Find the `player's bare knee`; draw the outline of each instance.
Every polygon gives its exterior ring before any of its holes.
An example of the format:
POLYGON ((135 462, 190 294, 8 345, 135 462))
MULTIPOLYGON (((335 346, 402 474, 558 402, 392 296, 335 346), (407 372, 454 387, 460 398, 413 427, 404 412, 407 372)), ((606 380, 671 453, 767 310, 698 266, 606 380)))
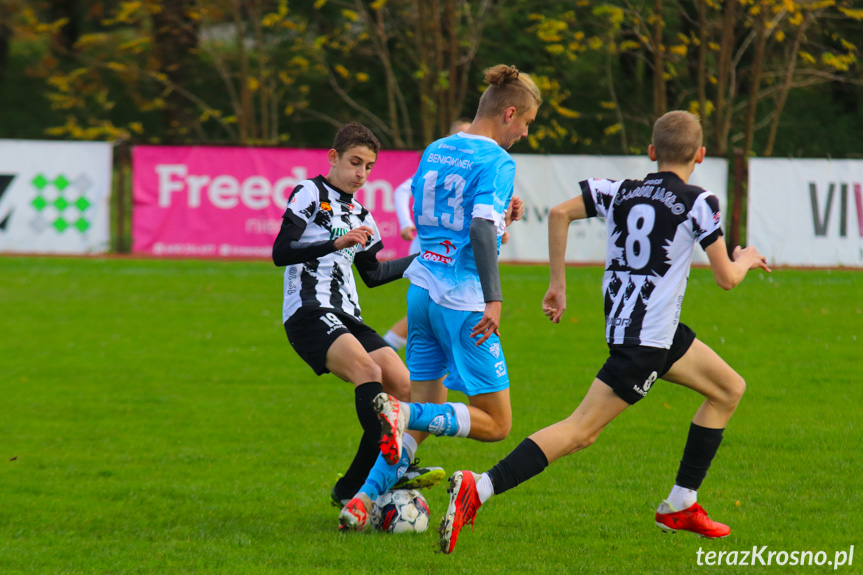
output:
POLYGON ((709 399, 715 405, 726 410, 733 411, 739 403, 745 391, 746 387, 745 380, 735 372, 734 375, 723 381, 716 391, 709 399))
POLYGON ((499 429, 499 440, 504 440, 509 436, 512 426, 511 421, 507 421, 500 424, 499 429))
POLYGON ((496 442, 501 441, 507 438, 511 430, 511 421, 503 422, 495 421, 488 434, 487 441, 492 442, 496 442))
POLYGON ((735 373, 735 376, 728 387, 728 401, 735 406, 739 403, 746 390, 746 384, 744 379, 735 373))
POLYGON ((373 381, 382 382, 382 371, 379 365, 368 355, 361 356, 356 357, 352 371, 352 376, 356 385, 373 381))
POLYGON ((391 381, 385 380, 383 383, 383 387, 385 392, 395 397, 401 401, 405 401, 409 402, 411 399, 411 388, 409 380, 403 381, 391 381))

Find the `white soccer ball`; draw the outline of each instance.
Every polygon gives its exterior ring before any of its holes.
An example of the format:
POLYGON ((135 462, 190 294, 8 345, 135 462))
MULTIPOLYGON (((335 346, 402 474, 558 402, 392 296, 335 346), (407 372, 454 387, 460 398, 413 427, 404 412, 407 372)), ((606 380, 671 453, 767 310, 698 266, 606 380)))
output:
POLYGON ((426 500, 419 491, 402 489, 386 492, 377 499, 373 508, 370 519, 373 527, 387 533, 403 533, 412 532, 421 533, 427 530, 430 518, 429 508, 426 500))

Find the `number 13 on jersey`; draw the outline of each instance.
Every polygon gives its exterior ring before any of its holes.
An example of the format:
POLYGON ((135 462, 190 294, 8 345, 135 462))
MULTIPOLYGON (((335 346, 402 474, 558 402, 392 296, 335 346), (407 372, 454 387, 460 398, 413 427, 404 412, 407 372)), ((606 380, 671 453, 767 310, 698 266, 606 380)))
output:
POLYGON ((438 188, 439 171, 428 171, 422 177, 423 182, 422 193, 421 210, 417 217, 417 224, 427 226, 441 226, 454 231, 462 231, 464 224, 463 196, 466 180, 458 174, 448 174, 443 178, 442 189, 438 188))

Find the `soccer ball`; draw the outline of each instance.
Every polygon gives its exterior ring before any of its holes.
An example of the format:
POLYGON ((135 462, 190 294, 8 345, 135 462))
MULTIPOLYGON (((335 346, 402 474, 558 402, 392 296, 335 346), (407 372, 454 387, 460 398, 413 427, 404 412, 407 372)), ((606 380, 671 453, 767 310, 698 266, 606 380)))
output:
POLYGON ((429 508, 427 502, 420 492, 413 490, 400 489, 386 492, 378 498, 372 511, 370 519, 373 527, 387 533, 403 533, 414 532, 421 533, 427 530, 430 518, 429 508))

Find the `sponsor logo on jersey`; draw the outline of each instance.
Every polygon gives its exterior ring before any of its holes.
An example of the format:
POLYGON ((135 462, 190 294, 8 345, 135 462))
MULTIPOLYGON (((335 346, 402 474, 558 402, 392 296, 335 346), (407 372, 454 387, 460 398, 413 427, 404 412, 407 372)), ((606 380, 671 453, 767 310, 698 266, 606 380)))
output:
POLYGON ((333 240, 344 235, 348 233, 349 229, 339 227, 335 227, 330 230, 330 240, 333 240))
POLYGON ((446 252, 447 256, 451 248, 455 252, 456 248, 452 243, 451 241, 447 240, 444 241, 439 243, 446 248, 446 252))
POLYGON ((442 263, 449 264, 453 262, 453 258, 433 252, 427 250, 422 253, 421 258, 428 261, 432 261, 442 263))
POLYGON ((332 209, 329 203, 327 202, 321 202, 320 209, 323 211, 332 211, 332 209))

